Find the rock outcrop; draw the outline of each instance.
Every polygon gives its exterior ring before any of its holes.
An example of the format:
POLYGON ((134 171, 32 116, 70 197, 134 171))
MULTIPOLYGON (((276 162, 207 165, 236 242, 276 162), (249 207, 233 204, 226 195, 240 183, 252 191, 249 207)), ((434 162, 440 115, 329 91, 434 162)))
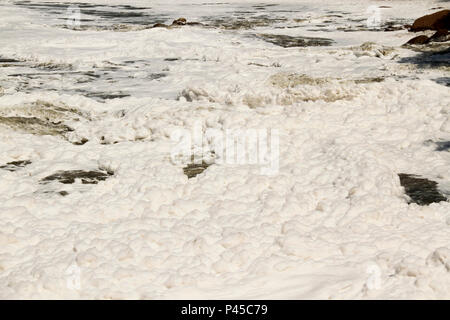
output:
POLYGON ((415 32, 431 30, 436 30, 436 32, 430 37, 426 35, 420 35, 413 38, 408 41, 405 45, 420 45, 427 44, 433 42, 445 42, 450 40, 449 30, 450 28, 450 10, 442 10, 432 14, 426 15, 415 20, 412 26, 409 27, 409 31, 415 32))
POLYGON ((430 38, 428 36, 424 35, 420 35, 411 39, 406 43, 409 44, 425 44, 429 42, 430 40, 430 38))
POLYGON ((421 31, 428 30, 450 30, 450 10, 442 10, 432 14, 426 15, 415 20, 413 24, 409 30, 415 32, 421 31))
POLYGON ((190 26, 201 26, 204 24, 197 22, 189 22, 184 18, 180 18, 173 20, 173 21, 171 25, 167 25, 162 23, 158 23, 153 25, 152 28, 171 28, 176 27, 189 25, 190 26))

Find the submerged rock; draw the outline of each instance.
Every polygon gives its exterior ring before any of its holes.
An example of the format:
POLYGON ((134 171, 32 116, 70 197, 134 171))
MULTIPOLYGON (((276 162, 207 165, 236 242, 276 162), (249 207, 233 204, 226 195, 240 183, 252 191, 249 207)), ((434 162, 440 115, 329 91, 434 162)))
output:
POLYGON ((203 26, 203 24, 199 22, 187 22, 186 25, 193 26, 203 26))
POLYGON ((421 35, 413 38, 408 41, 407 44, 425 44, 429 42, 430 40, 431 39, 427 36, 425 35, 421 35))
POLYGON ((225 17, 215 18, 208 20, 206 25, 210 27, 215 27, 223 29, 232 30, 236 30, 245 29, 243 30, 254 29, 260 27, 267 27, 277 23, 279 23, 287 21, 287 18, 281 17, 272 17, 268 15, 248 16, 247 13, 241 12, 244 16, 234 17, 225 17))
POLYGON ((154 28, 168 28, 169 26, 165 24, 161 23, 157 23, 152 26, 154 28))
POLYGON ((76 179, 81 179, 82 184, 96 184, 100 181, 104 181, 115 173, 111 172, 107 172, 98 170, 91 171, 77 170, 69 170, 67 171, 58 171, 55 173, 42 179, 41 178, 41 183, 47 183, 55 181, 65 184, 73 184, 76 179))
POLYGON ((353 81, 358 84, 376 83, 377 83, 385 81, 385 78, 383 77, 366 77, 368 78, 357 79, 353 81))
POLYGON ((86 138, 80 138, 71 134, 75 130, 71 127, 63 122, 67 121, 71 124, 75 122, 91 120, 89 115, 77 109, 61 104, 57 105, 39 100, 31 103, 1 108, 0 113, 0 126, 8 127, 19 132, 40 135, 45 135, 60 136, 72 143, 79 144, 86 138))
POLYGON ((32 163, 30 160, 18 160, 20 161, 15 161, 9 162, 4 165, 0 166, 0 170, 1 169, 7 170, 13 172, 28 165, 32 163))
POLYGON ((58 136, 74 144, 83 144, 87 142, 87 138, 79 137, 75 134, 73 134, 74 130, 71 126, 76 122, 83 121, 87 121, 91 120, 89 115, 75 108, 72 108, 62 104, 57 105, 39 100, 31 103, 1 108, 0 113, 0 127, 5 127, 20 132, 43 136, 47 135, 54 136, 58 136))
POLYGON ((447 201, 446 197, 441 194, 437 188, 437 182, 422 178, 416 175, 400 173, 398 175, 400 179, 400 183, 404 188, 406 193, 411 199, 410 203, 415 203, 419 205, 428 205, 432 203, 437 203, 443 201, 447 201))
POLYGON ((84 94, 84 96, 91 98, 97 98, 101 101, 117 99, 125 98, 130 96, 130 94, 121 92, 89 92, 84 94))
POLYGON ((7 58, 0 57, 0 63, 17 63, 21 61, 15 59, 7 58))
POLYGON ((7 116, 28 117, 35 117, 47 121, 58 123, 64 120, 78 121, 83 118, 89 119, 88 115, 85 114, 79 110, 74 108, 69 107, 63 104, 58 105, 41 100, 37 100, 37 101, 27 104, 16 106, 2 108, 0 111, 0 116, 9 117, 7 116))
POLYGON ((426 30, 439 30, 443 29, 448 30, 450 29, 450 10, 442 10, 432 14, 426 15, 415 20, 413 24, 409 30, 415 32, 426 30))
POLYGON ((420 35, 413 38, 408 41, 405 45, 420 45, 427 44, 431 42, 445 42, 450 40, 450 35, 448 30, 438 30, 430 37, 429 37, 425 35, 420 35))
POLYGON ((296 47, 322 46, 329 46, 333 43, 332 39, 325 38, 307 37, 296 37, 284 35, 270 34, 258 34, 257 37, 265 41, 285 48, 296 47))

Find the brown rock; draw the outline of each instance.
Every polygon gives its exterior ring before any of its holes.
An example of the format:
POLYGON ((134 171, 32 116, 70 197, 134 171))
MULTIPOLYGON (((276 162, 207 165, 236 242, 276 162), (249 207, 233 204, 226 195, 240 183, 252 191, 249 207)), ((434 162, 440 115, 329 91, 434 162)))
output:
POLYGON ((413 38, 408 41, 407 44, 425 44, 429 42, 431 40, 425 35, 421 35, 413 38))
POLYGON ((450 34, 448 30, 438 30, 437 32, 433 34, 430 38, 430 41, 438 42, 442 42, 449 41, 450 39, 450 34))
POLYGON ((187 21, 185 18, 179 18, 175 20, 172 23, 172 25, 186 25, 187 21))
POLYGON ((168 25, 160 23, 157 23, 153 25, 153 28, 163 27, 164 28, 168 28, 168 25))
POLYGON ((432 14, 423 16, 415 20, 410 30, 414 32, 426 30, 438 30, 443 29, 450 30, 450 10, 442 10, 432 14))

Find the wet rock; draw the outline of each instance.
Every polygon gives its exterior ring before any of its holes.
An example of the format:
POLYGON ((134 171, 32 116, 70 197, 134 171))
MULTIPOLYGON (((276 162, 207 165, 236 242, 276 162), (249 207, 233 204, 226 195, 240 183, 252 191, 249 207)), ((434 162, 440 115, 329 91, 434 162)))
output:
POLYGON ((169 26, 165 24, 161 23, 157 23, 153 25, 153 28, 168 28, 169 26))
POLYGON ((45 184, 54 181, 65 184, 73 184, 76 179, 81 179, 82 184, 96 184, 100 181, 104 181, 115 173, 111 172, 107 172, 98 170, 91 171, 77 170, 69 170, 67 171, 58 171, 55 173, 42 179, 41 178, 41 183, 45 184))
POLYGON ((184 174, 189 178, 189 179, 194 177, 201 173, 208 168, 211 164, 207 164, 206 162, 202 161, 203 162, 199 164, 193 163, 189 164, 185 167, 183 169, 184 174))
POLYGON ((377 83, 382 82, 386 79, 383 77, 369 77, 367 78, 357 79, 353 81, 358 84, 377 83))
POLYGON ((427 44, 431 42, 445 42, 450 40, 450 35, 448 30, 438 30, 438 31, 434 33, 431 37, 429 37, 425 35, 420 35, 413 38, 409 40, 406 44, 407 45, 420 45, 427 44))
POLYGON ((187 24, 187 20, 184 18, 179 18, 177 19, 172 22, 172 26, 182 26, 187 24))
POLYGON ((64 104, 54 104, 39 100, 30 103, 1 108, 0 113, 0 126, 4 126, 19 132, 40 135, 46 135, 59 136, 73 143, 80 143, 79 138, 70 134, 75 130, 64 122, 68 121, 71 123, 90 120, 90 116, 79 110, 68 106, 64 104))
POLYGON ((422 178, 416 175, 400 173, 398 175, 400 179, 400 183, 404 188, 406 193, 411 199, 410 203, 415 203, 419 205, 428 205, 432 203, 438 203, 442 201, 447 201, 446 197, 441 194, 437 188, 437 182, 422 178))
POLYGON ((64 190, 60 191, 47 190, 49 191, 42 191, 43 194, 57 194, 64 197, 68 195, 70 193, 64 190))
POLYGON ((147 78, 150 80, 155 80, 163 78, 167 76, 167 74, 165 73, 154 73, 150 74, 147 78))
POLYGON ((305 37, 296 37, 284 35, 268 34, 258 34, 257 37, 265 41, 285 48, 296 47, 322 46, 330 46, 333 42, 333 40, 325 38, 305 37))
POLYGON ((3 108, 0 111, 0 115, 5 117, 10 116, 31 117, 35 117, 43 120, 48 121, 55 123, 59 123, 63 120, 71 120, 78 121, 82 118, 89 118, 88 116, 79 110, 68 106, 64 104, 58 104, 58 105, 41 100, 37 100, 37 101, 23 105, 3 108))
MULTIPOLYGON (((289 20, 286 18, 273 17, 269 15, 250 16, 246 13, 239 13, 235 12, 234 14, 239 14, 242 16, 234 17, 223 17, 211 19, 207 22, 207 26, 220 28, 230 30, 249 29, 253 29, 259 27, 266 27, 276 23, 285 22, 289 20)), ((207 20, 209 18, 205 17, 207 20)))
POLYGON ((75 131, 70 127, 61 123, 55 123, 48 121, 43 120, 35 117, 18 117, 20 116, 4 117, 0 116, 0 125, 4 125, 9 127, 15 130, 38 135, 65 135, 66 133, 75 131))
POLYGON ((16 63, 20 62, 19 60, 7 58, 0 57, 0 63, 16 63))
POLYGON ((119 143, 120 142, 106 137, 105 136, 101 136, 100 139, 100 144, 104 145, 115 144, 119 143))
POLYGON ((442 42, 449 41, 450 39, 450 34, 448 30, 438 30, 437 32, 433 34, 430 38, 430 41, 437 42, 442 42))
POLYGON ((430 38, 428 36, 424 35, 420 35, 411 39, 406 43, 409 44, 425 44, 429 42, 430 40, 430 38))
POLYGON ((157 23, 152 26, 152 28, 172 28, 182 26, 187 26, 185 25, 192 26, 203 26, 203 24, 198 22, 189 22, 184 18, 179 18, 175 20, 174 20, 171 25, 167 25, 162 23, 157 23))
POLYGON ((203 26, 203 24, 199 22, 187 22, 186 25, 193 26, 203 26))
POLYGON ((83 145, 89 141, 87 138, 83 138, 79 141, 73 142, 74 145, 83 145))
POLYGON ((382 27, 382 31, 389 32, 393 31, 397 31, 407 29, 404 25, 396 25, 393 23, 386 23, 385 26, 382 27))
POLYGON ((4 165, 0 166, 0 170, 1 169, 7 170, 13 172, 18 170, 32 163, 30 160, 22 160, 18 161, 15 161, 9 162, 4 165))
POLYGON ((421 17, 415 20, 413 24, 409 30, 415 32, 426 30, 439 30, 443 29, 450 30, 450 10, 442 10, 432 14, 421 17))

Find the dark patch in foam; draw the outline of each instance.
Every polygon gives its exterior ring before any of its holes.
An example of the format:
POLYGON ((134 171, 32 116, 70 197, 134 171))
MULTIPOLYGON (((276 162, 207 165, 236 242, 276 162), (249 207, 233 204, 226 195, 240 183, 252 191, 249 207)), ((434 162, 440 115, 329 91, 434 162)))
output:
POLYGON ((444 85, 448 87, 450 86, 450 77, 441 77, 433 80, 436 82, 436 83, 444 85))
POLYGON ((400 183, 404 188, 406 193, 411 199, 410 203, 415 203, 422 206, 431 204, 432 203, 438 203, 442 201, 447 201, 446 197, 441 194, 437 188, 438 183, 424 178, 420 178, 420 177, 416 175, 400 173, 398 175, 400 179, 400 183))
POLYGON ((44 184, 54 181, 65 184, 74 184, 76 179, 81 179, 82 184, 98 184, 99 181, 104 181, 115 173, 111 172, 108 172, 96 170, 91 171, 79 170, 71 170, 65 171, 61 170, 40 180, 44 184))
POLYGON ((91 98, 97 98, 103 101, 106 100, 118 99, 128 97, 131 95, 129 94, 128 94, 120 92, 113 93, 103 92, 87 92, 89 93, 84 93, 84 96, 91 98))
POLYGON ((237 11, 231 12, 228 16, 216 17, 207 16, 205 17, 201 17, 202 21, 206 21, 206 26, 213 27, 221 28, 229 30, 249 29, 253 29, 259 27, 266 27, 274 24, 288 21, 288 19, 284 17, 274 17, 273 15, 265 14, 261 15, 261 14, 252 16, 253 12, 247 11, 237 11))
POLYGON ((193 163, 188 164, 187 166, 183 168, 183 171, 184 173, 188 178, 189 179, 194 177, 206 170, 211 164, 207 164, 206 162, 202 161, 203 162, 199 164, 193 163))
POLYGON ((17 63, 21 61, 15 59, 7 58, 0 57, 0 63, 17 63))
POLYGON ((435 143, 437 146, 436 151, 450 151, 450 141, 437 141, 439 142, 435 142, 435 143))
POLYGON ((153 73, 148 76, 148 79, 153 80, 155 80, 163 78, 167 76, 167 74, 163 73, 153 73))
POLYGON ((0 170, 1 169, 7 170, 13 172, 18 170, 32 163, 30 160, 22 160, 18 161, 15 161, 9 162, 4 165, 0 166, 0 170))

